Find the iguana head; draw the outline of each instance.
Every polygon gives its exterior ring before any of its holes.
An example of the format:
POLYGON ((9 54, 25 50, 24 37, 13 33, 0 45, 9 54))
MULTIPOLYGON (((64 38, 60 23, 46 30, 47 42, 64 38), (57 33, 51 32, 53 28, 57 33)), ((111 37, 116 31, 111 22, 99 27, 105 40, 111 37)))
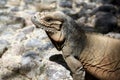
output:
POLYGON ((37 13, 33 16, 31 20, 32 20, 32 22, 37 26, 35 27, 40 28, 46 31, 47 34, 55 46, 58 50, 61 50, 63 43, 65 39, 64 35, 61 30, 63 29, 61 29, 63 24, 65 20, 64 16, 65 18, 65 15, 63 13, 59 12, 53 12, 55 13, 49 12, 38 13, 40 12, 37 13))
POLYGON ((32 18, 32 22, 36 25, 37 28, 41 28, 41 29, 45 30, 48 36, 51 40, 54 45, 57 49, 57 50, 61 50, 63 46, 66 39, 70 39, 70 40, 74 39, 72 37, 68 37, 68 35, 76 37, 76 39, 82 36, 79 34, 79 36, 77 31, 81 32, 80 31, 78 28, 78 25, 73 21, 75 20, 71 20, 73 19, 63 13, 59 11, 55 11, 57 12, 47 12, 39 13, 39 12, 35 14, 32 18), (78 29, 75 29, 76 28, 78 29))

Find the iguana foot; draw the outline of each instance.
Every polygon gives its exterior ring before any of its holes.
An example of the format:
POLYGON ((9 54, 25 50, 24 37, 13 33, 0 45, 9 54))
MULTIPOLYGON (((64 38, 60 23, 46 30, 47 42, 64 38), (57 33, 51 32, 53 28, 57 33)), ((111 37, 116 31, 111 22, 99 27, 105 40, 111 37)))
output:
POLYGON ((82 66, 80 68, 76 70, 76 72, 72 74, 73 78, 73 80, 86 80, 84 78, 85 72, 82 66))

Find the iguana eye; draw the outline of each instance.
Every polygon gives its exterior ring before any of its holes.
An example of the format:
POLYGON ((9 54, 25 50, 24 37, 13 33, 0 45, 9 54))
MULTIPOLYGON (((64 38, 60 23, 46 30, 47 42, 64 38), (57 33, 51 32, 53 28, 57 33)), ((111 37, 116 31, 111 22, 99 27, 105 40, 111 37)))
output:
POLYGON ((45 18, 45 21, 48 22, 52 21, 52 19, 48 17, 49 18, 45 18))

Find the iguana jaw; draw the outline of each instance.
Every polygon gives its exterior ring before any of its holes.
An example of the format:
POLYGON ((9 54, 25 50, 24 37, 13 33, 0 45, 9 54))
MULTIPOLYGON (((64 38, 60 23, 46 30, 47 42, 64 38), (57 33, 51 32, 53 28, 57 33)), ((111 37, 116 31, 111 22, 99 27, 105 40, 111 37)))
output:
POLYGON ((48 32, 55 33, 55 29, 54 28, 46 27, 46 25, 42 24, 41 25, 42 20, 40 16, 40 13, 36 13, 35 15, 31 17, 31 21, 32 21, 34 25, 35 23, 36 28, 40 28, 48 32))
POLYGON ((61 50, 64 43, 65 39, 63 32, 61 30, 63 22, 62 18, 58 16, 53 14, 52 15, 45 13, 43 13, 39 14, 41 13, 36 13, 31 19, 33 23, 34 23, 37 28, 41 28, 41 29, 45 30, 48 36, 51 40, 52 42, 58 50, 61 50))

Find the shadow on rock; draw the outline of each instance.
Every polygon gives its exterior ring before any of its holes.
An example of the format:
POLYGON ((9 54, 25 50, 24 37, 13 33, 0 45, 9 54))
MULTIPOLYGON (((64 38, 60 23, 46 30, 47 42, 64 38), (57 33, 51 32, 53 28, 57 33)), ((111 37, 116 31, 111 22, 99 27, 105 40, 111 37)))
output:
POLYGON ((71 72, 71 71, 64 59, 62 55, 60 54, 54 54, 56 55, 52 55, 49 59, 49 60, 57 63, 61 65, 71 72))

